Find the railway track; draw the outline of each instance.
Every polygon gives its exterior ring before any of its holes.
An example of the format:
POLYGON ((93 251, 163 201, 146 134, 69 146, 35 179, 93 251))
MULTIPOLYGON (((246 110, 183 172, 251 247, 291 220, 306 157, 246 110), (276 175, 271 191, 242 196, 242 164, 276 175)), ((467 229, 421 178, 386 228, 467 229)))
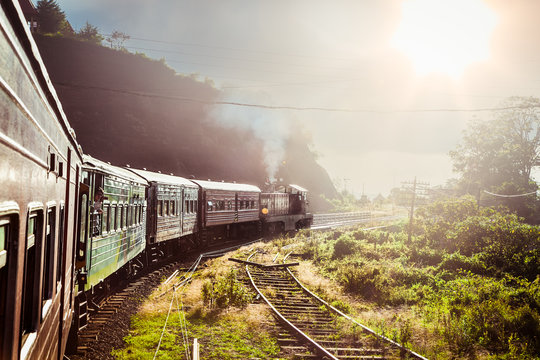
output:
MULTIPOLYGON (((251 241, 232 241, 213 247, 204 253, 197 254, 196 252, 185 254, 183 260, 179 259, 158 265, 151 272, 144 273, 122 288, 116 289, 106 298, 99 303, 94 311, 89 314, 88 325, 78 332, 78 344, 76 354, 69 358, 76 359, 94 359, 93 352, 96 348, 107 347, 112 349, 111 340, 111 332, 115 331, 120 322, 125 322, 128 328, 131 314, 121 314, 126 306, 138 306, 139 301, 159 285, 164 277, 170 279, 179 273, 185 273, 183 278, 178 285, 188 283, 195 272, 205 259, 221 256, 242 246, 251 244, 262 240, 258 239, 251 241), (123 315, 123 319, 119 319, 119 315, 123 315)), ((118 339, 122 344, 122 335, 118 339)))
POLYGON ((312 230, 326 229, 359 224, 365 224, 377 222, 385 222, 397 220, 403 218, 403 215, 393 215, 375 214, 369 211, 363 212, 332 213, 318 214, 313 214, 313 223, 311 227, 312 230))
POLYGON ((300 284, 289 268, 298 263, 274 264, 276 257, 272 259, 268 254, 254 253, 245 261, 246 271, 252 285, 260 296, 271 308, 282 327, 278 337, 278 342, 284 352, 292 355, 298 359, 426 359, 421 356, 382 336, 376 334, 370 329, 356 322, 349 317, 325 302, 300 284), (342 329, 347 322, 356 330, 347 335, 342 329))
POLYGON ((92 354, 96 348, 102 347, 104 342, 108 344, 111 340, 111 333, 118 331, 114 327, 118 326, 121 321, 127 321, 129 325, 129 313, 126 319, 119 319, 124 308, 132 306, 131 302, 137 302, 159 284, 163 277, 184 266, 179 260, 161 267, 136 279, 134 282, 129 283, 126 287, 119 289, 101 302, 95 310, 91 312, 87 326, 79 331, 78 338, 77 354, 72 358, 90 359, 94 358, 92 354))

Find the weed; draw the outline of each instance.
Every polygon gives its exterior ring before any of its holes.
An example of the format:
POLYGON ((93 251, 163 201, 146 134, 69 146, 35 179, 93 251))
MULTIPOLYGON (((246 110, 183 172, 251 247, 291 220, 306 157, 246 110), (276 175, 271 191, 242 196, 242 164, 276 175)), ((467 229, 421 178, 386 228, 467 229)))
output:
POLYGON ((248 289, 241 283, 237 279, 237 272, 232 268, 225 276, 219 277, 214 281, 208 280, 204 283, 201 292, 204 303, 210 307, 225 308, 232 306, 245 307, 251 300, 251 295, 248 289))

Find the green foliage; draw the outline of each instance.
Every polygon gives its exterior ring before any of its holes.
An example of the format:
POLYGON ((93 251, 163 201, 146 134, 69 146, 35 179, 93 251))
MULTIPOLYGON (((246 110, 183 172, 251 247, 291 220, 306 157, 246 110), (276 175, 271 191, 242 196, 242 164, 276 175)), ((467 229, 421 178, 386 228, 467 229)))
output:
MULTIPOLYGON (((458 199, 448 199, 435 202, 417 212, 415 235, 411 242, 407 242, 406 228, 400 227, 391 232, 358 230, 329 232, 322 238, 308 240, 303 246, 308 258, 312 259, 324 274, 334 279, 350 295, 363 298, 378 307, 413 305, 415 310, 423 314, 427 326, 440 341, 424 351, 428 357, 447 358, 473 358, 489 352, 492 359, 537 359, 540 350, 540 227, 526 224, 516 215, 500 209, 478 208, 475 197, 466 196, 458 199)), ((386 322, 383 328, 387 336, 405 342, 415 342, 411 325, 405 321, 398 323, 386 322)))
POLYGON ((447 282, 433 301, 439 302, 442 309, 446 309, 442 318, 443 322, 442 334, 456 353, 471 353, 475 344, 480 345, 491 351, 498 352, 519 352, 520 358, 528 358, 532 355, 540 353, 540 321, 538 295, 538 280, 532 283, 523 280, 509 279, 497 280, 470 274, 464 274, 465 276, 455 280, 447 282), (520 283, 518 288, 511 281, 520 283))
POLYGON ((37 2, 36 9, 39 15, 37 15, 39 27, 39 31, 43 33, 49 33, 68 32, 69 26, 66 20, 65 15, 55 0, 40 0, 37 2))
POLYGON ((114 30, 111 35, 106 38, 105 40, 109 43, 111 48, 119 50, 126 50, 124 46, 123 47, 124 42, 130 39, 130 36, 125 33, 121 32, 117 30, 114 30))
MULTIPOLYGON (((476 195, 485 190, 495 191, 508 190, 510 194, 518 194, 526 190, 536 191, 537 187, 536 183, 530 183, 532 168, 540 163, 540 100, 536 98, 513 97, 508 99, 505 105, 506 110, 501 111, 492 119, 486 121, 478 120, 471 123, 464 134, 463 143, 458 146, 456 150, 450 152, 454 165, 454 169, 462 174, 462 186, 466 192, 476 195)), ((509 199, 492 199, 504 204, 519 215, 528 217, 529 221, 533 221, 534 210, 538 211, 538 205, 534 196, 509 199)))
POLYGON ((80 29, 75 35, 75 37, 81 40, 86 41, 97 44, 101 44, 103 37, 99 32, 98 28, 97 27, 92 25, 88 22, 86 22, 85 26, 80 29))
POLYGON ((366 196, 360 200, 356 199, 353 194, 346 192, 338 193, 338 196, 332 199, 327 199, 323 197, 332 207, 331 212, 355 212, 363 210, 367 206, 369 205, 369 201, 366 196))
POLYGON ((353 254, 355 251, 355 242, 351 237, 347 235, 342 235, 344 236, 340 236, 336 243, 334 244, 334 248, 332 258, 337 259, 344 257, 344 256, 353 254))
POLYGON ((225 276, 217 278, 216 281, 207 281, 203 284, 202 293, 203 300, 206 305, 214 306, 218 308, 226 308, 231 306, 242 307, 246 306, 251 300, 251 294, 245 286, 237 280, 237 272, 232 268, 225 276))
MULTIPOLYGON (((189 339, 198 338, 201 345, 201 358, 221 360, 227 359, 276 358, 279 354, 279 347, 275 339, 267 332, 250 324, 245 318, 235 319, 231 317, 218 317, 198 311, 187 315, 185 328, 187 328, 189 339)), ((161 335, 165 320, 166 314, 151 314, 133 317, 130 329, 130 334, 124 338, 126 345, 123 349, 113 350, 112 354, 115 359, 131 360, 152 359, 161 335)), ((175 314, 169 317, 166 328, 157 357, 159 359, 179 359, 185 352, 182 329, 184 328, 182 318, 175 314)))
POLYGON ((477 255, 472 257, 468 257, 460 254, 456 252, 451 254, 445 254, 444 257, 436 269, 439 271, 445 270, 453 273, 457 273, 461 271, 465 271, 470 272, 475 274, 484 275, 488 273, 486 265, 481 258, 481 256, 477 255))

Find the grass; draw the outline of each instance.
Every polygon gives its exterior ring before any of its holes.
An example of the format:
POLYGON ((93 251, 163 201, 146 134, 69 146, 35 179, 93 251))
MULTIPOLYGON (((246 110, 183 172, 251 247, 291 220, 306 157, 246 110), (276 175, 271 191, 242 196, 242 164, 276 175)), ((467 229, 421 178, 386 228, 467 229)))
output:
MULTIPOLYGON (((497 213, 475 214, 477 222, 465 217, 429 223, 435 217, 427 211, 424 219, 415 219, 415 229, 412 241, 407 241, 406 224, 395 225, 387 231, 367 231, 353 228, 323 232, 302 231, 291 237, 279 238, 270 243, 255 245, 272 254, 281 253, 279 261, 290 251, 301 255, 303 260, 294 270, 298 278, 311 290, 340 310, 376 331, 408 347, 430 359, 477 359, 481 360, 540 359, 540 270, 540 228, 520 223, 515 217, 497 213)), ((278 358, 279 354, 272 317, 263 305, 227 302, 224 307, 204 305, 202 293, 206 283, 217 284, 225 278, 224 293, 241 292, 236 286, 239 266, 220 258, 211 260, 182 294, 182 301, 186 308, 188 336, 200 338, 203 359, 221 359, 278 358)), ((133 320, 131 333, 126 339, 126 348, 114 351, 118 359, 151 359, 158 343, 173 293, 160 297, 168 288, 164 286, 156 290, 133 320)), ((183 352, 180 318, 176 314, 170 318, 158 359, 181 359, 183 352)), ((360 331, 358 327, 344 321, 339 336, 352 341, 357 338, 360 331)), ((242 249, 229 257, 245 258, 249 249, 242 249)), ((439 214, 438 219, 445 219, 444 214, 439 214)))
MULTIPOLYGON (((204 290, 209 282, 229 284, 233 284, 234 292, 238 293, 243 286, 236 277, 235 265, 223 258, 210 260, 207 267, 197 273, 191 284, 183 290, 171 291, 171 283, 160 286, 143 305, 139 313, 132 318, 130 333, 125 339, 126 347, 114 350, 112 355, 118 359, 153 359, 161 337, 161 342, 156 359, 186 359, 186 346, 191 351, 194 337, 198 339, 200 345, 201 359, 248 359, 252 358, 269 359, 279 359, 279 348, 275 337, 272 318, 267 308, 261 304, 239 302, 240 306, 231 306, 235 302, 222 301, 221 306, 210 306, 203 301, 204 290), (169 316, 169 308, 172 301, 173 306, 169 316), (167 321, 167 325, 162 337, 162 331, 167 321), (189 338, 184 344, 184 334, 189 338), (184 308, 184 313, 178 310, 184 308)), ((218 294, 219 299, 223 299, 223 294, 218 294)), ((226 293, 231 289, 225 288, 226 293)), ((238 253, 243 254, 244 249, 238 253)))

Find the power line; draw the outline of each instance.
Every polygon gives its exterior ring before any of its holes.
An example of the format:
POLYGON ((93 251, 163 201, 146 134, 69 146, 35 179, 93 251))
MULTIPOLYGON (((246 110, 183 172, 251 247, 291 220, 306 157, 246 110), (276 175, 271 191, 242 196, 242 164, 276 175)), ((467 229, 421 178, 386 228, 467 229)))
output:
POLYGON ((540 108, 540 105, 528 106, 519 105, 494 108, 487 108, 453 109, 449 108, 427 109, 408 109, 388 110, 366 109, 352 109, 342 108, 320 107, 304 107, 281 105, 271 105, 252 103, 237 102, 231 101, 215 101, 186 97, 155 94, 122 89, 117 89, 97 86, 81 85, 59 82, 55 82, 56 85, 67 87, 75 88, 99 90, 125 94, 151 98, 158 98, 163 99, 198 103, 208 105, 227 105, 275 110, 313 111, 336 112, 359 113, 378 113, 382 114, 403 113, 423 113, 446 112, 477 112, 496 111, 520 109, 533 107, 540 108))
MULTIPOLYGON (((129 40, 136 40, 157 43, 177 45, 184 46, 189 46, 205 48, 216 49, 220 49, 234 51, 247 52, 263 54, 269 55, 273 55, 293 57, 306 58, 318 59, 329 60, 350 61, 352 58, 341 58, 329 57, 313 56, 301 54, 290 54, 275 52, 260 50, 256 50, 243 48, 237 48, 214 45, 210 45, 191 43, 170 41, 130 36, 129 40)), ((101 34, 107 36, 111 36, 111 34, 101 34)))
POLYGON ((214 55, 206 54, 197 54, 181 51, 180 50, 162 49, 149 48, 129 46, 125 46, 125 48, 130 49, 150 51, 165 53, 172 53, 190 56, 201 57, 239 61, 256 63, 277 65, 284 66, 309 67, 314 68, 334 70, 347 71, 355 71, 355 69, 349 68, 336 67, 315 65, 303 64, 296 64, 280 62, 264 60, 258 60, 243 58, 231 57, 214 55))
POLYGON ((536 191, 528 193, 522 194, 511 195, 499 194, 494 193, 484 190, 484 192, 490 195, 498 197, 509 198, 525 197, 526 196, 536 195, 537 193, 536 191))

